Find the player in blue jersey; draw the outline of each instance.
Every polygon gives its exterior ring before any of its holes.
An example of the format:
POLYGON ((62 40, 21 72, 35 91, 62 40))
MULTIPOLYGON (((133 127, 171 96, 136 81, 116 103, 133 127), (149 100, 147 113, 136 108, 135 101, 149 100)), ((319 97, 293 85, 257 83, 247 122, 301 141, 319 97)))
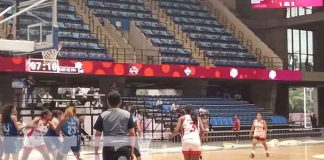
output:
POLYGON ((2 118, 3 134, 4 138, 3 136, 4 151, 4 160, 8 160, 11 154, 13 160, 18 160, 19 145, 18 132, 19 131, 23 130, 25 127, 21 125, 18 124, 17 115, 17 110, 15 106, 10 104, 5 106, 2 112, 2 118))
POLYGON ((47 133, 45 135, 45 143, 48 149, 51 153, 53 157, 54 160, 55 160, 58 152, 58 150, 60 146, 59 136, 56 132, 56 128, 59 123, 60 120, 62 115, 62 111, 58 110, 53 110, 52 112, 53 118, 50 123, 52 124, 50 125, 54 127, 53 128, 49 128, 47 133))
POLYGON ((61 133, 63 136, 63 143, 61 152, 58 154, 57 159, 60 160, 64 158, 66 156, 70 149, 71 149, 74 154, 76 158, 76 159, 80 160, 80 144, 79 121, 76 115, 76 110, 75 108, 70 106, 71 107, 66 108, 63 118, 59 123, 56 129, 56 130, 57 133, 61 133))

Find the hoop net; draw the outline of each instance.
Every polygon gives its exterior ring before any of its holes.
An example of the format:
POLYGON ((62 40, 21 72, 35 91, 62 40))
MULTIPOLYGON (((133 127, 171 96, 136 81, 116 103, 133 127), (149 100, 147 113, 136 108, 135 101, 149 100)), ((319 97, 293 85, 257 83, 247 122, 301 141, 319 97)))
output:
POLYGON ((44 60, 44 61, 46 64, 50 64, 54 63, 57 58, 58 55, 62 47, 63 46, 61 46, 60 45, 58 49, 53 49, 42 51, 42 56, 44 60))

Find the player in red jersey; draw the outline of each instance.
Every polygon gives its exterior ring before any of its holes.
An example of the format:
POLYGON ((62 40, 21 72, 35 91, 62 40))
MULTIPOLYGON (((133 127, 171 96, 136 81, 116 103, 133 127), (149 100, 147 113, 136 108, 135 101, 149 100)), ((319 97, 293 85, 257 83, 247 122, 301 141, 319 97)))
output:
POLYGON ((237 114, 235 114, 234 118, 233 127, 232 128, 233 132, 236 137, 236 142, 238 143, 239 142, 239 138, 240 124, 240 120, 237 114))

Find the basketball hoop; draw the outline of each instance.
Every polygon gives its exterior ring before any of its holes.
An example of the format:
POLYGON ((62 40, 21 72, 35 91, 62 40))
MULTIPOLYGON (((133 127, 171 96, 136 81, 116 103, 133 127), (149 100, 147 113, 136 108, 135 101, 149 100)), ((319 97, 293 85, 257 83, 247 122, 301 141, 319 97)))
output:
POLYGON ((53 49, 42 51, 42 56, 44 60, 44 61, 46 64, 50 64, 54 63, 57 58, 57 56, 62 48, 61 44, 58 49, 53 49))

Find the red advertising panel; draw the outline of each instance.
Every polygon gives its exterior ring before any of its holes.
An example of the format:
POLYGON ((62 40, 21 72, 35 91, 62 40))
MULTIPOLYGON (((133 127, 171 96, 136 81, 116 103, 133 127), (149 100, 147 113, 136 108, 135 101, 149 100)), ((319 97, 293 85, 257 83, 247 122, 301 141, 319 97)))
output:
POLYGON ((323 0, 251 0, 252 8, 281 8, 298 7, 316 7, 323 6, 323 0))
POLYGON ((151 77, 189 78, 227 79, 246 80, 262 80, 295 81, 302 81, 302 72, 297 71, 279 70, 260 69, 250 68, 217 67, 190 66, 182 65, 166 65, 168 64, 160 65, 138 64, 116 63, 111 62, 89 61, 65 60, 58 60, 50 64, 41 59, 29 59, 14 57, 16 58, 0 58, 0 72, 9 72, 32 73, 63 74, 73 74, 107 76, 128 76, 151 77))

